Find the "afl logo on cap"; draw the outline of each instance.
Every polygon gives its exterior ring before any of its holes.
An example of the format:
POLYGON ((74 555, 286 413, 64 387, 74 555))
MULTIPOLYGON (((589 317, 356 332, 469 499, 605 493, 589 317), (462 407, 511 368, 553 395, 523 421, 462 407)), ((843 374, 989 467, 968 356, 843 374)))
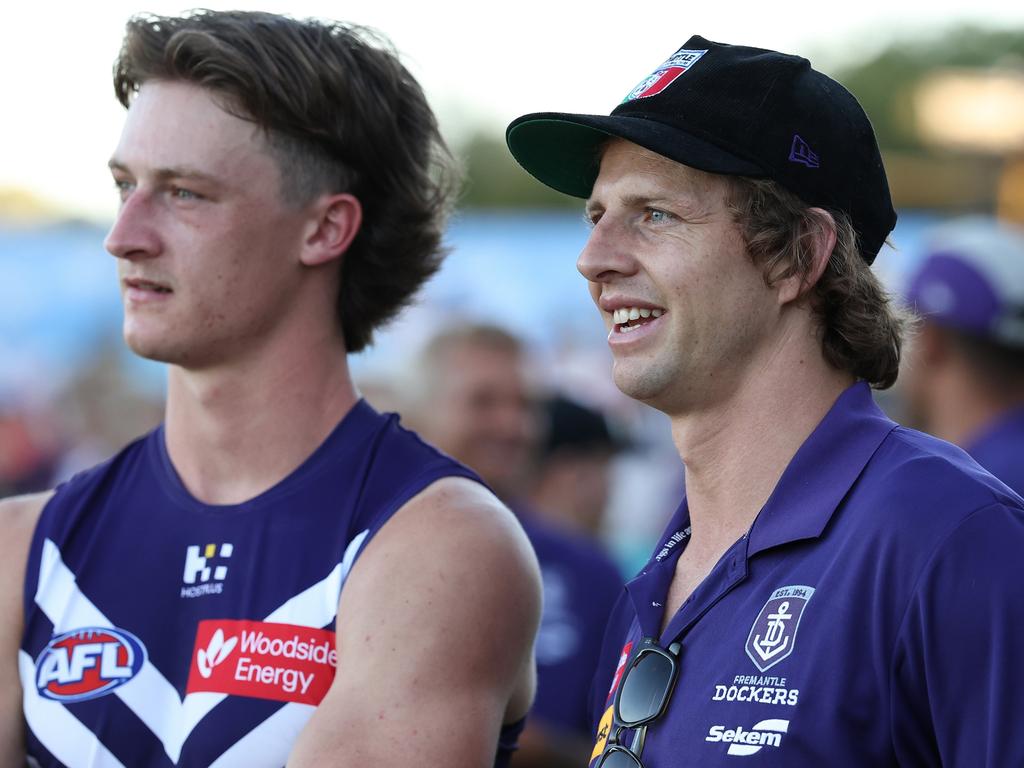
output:
POLYGON ((75 702, 96 698, 106 694, 130 681, 138 674, 146 660, 146 650, 140 640, 129 632, 115 628, 88 627, 70 631, 54 637, 42 651, 36 662, 36 685, 41 696, 61 702, 75 702))

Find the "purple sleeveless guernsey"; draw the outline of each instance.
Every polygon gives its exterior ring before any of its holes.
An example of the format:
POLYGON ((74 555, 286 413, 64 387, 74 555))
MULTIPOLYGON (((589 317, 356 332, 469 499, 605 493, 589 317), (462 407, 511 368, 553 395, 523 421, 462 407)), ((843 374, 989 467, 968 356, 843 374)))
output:
MULTIPOLYGON (((210 506, 196 501, 182 485, 166 453, 162 428, 128 446, 113 459, 62 484, 43 512, 31 545, 25 585, 25 627, 19 660, 30 759, 40 766, 141 767, 188 766, 283 767, 296 738, 329 687, 335 671, 334 629, 340 590, 353 563, 375 533, 407 501, 440 477, 479 478, 399 425, 396 415, 382 415, 360 400, 310 458, 284 481, 252 500, 233 506, 210 506)), ((504 766, 515 743, 516 726, 503 729, 495 765, 504 766)))

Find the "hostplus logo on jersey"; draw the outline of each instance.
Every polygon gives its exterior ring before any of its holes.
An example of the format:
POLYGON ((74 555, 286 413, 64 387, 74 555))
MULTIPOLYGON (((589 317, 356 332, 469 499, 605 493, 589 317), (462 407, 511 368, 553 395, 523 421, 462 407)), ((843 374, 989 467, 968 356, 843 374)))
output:
POLYGON ((781 746, 783 737, 788 731, 789 721, 780 719, 766 719, 754 724, 751 728, 746 729, 741 726, 729 728, 723 725, 715 725, 711 727, 704 741, 714 743, 726 743, 730 745, 727 751, 728 756, 749 756, 757 753, 766 748, 777 748, 781 746))
POLYGON ((192 545, 187 547, 183 575, 183 585, 180 593, 182 598, 191 598, 223 592, 224 587, 223 582, 227 577, 228 567, 223 561, 229 559, 233 552, 233 545, 229 543, 215 544, 211 543, 204 546, 192 545))

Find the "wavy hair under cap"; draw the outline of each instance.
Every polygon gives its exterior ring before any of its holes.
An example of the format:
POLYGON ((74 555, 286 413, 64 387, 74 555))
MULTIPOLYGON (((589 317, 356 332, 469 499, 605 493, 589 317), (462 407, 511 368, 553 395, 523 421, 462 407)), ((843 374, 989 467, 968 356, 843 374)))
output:
MULTIPOLYGON (((907 313, 896 306, 860 252, 857 235, 848 215, 838 211, 829 211, 835 222, 837 240, 826 267, 811 294, 812 307, 819 321, 823 356, 830 365, 851 374, 878 389, 890 388, 897 379, 903 341, 911 322, 907 313)), ((812 258, 810 239, 819 223, 816 219, 820 214, 774 181, 741 177, 727 177, 730 185, 730 208, 751 257, 764 268, 765 282, 770 285, 776 281, 807 272, 812 258)))

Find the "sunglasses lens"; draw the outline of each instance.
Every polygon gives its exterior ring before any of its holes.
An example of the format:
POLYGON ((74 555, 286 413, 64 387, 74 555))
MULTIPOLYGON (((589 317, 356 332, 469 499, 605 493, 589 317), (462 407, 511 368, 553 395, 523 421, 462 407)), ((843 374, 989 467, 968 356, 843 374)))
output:
POLYGON ((636 724, 654 717, 660 712, 671 685, 673 674, 673 663, 664 655, 652 652, 642 652, 621 682, 618 714, 622 722, 627 725, 636 724))
POLYGON ((613 749, 605 753, 601 761, 597 764, 596 768, 645 768, 632 753, 623 749, 613 749))

